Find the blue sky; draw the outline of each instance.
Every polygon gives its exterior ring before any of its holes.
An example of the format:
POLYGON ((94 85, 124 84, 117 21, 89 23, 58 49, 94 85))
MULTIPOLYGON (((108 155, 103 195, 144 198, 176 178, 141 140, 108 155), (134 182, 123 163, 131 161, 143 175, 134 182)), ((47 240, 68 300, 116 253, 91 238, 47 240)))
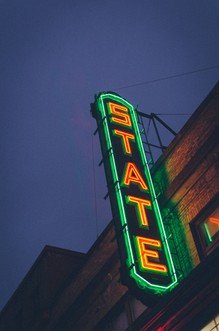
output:
POLYGON ((199 72, 192 74, 148 84, 137 84, 219 65, 219 0, 199 1, 183 0, 159 0, 151 1, 113 0, 109 1, 91 0, 72 1, 54 0, 0 0, 0 65, 1 165, 0 170, 1 196, 0 219, 0 255, 1 261, 0 284, 0 310, 7 301, 27 272, 45 245, 52 245, 73 250, 86 252, 111 219, 109 203, 102 198, 107 192, 103 169, 97 166, 100 160, 99 144, 98 137, 92 137, 97 124, 90 115, 90 104, 95 99, 93 94, 109 90, 117 92, 141 111, 147 113, 159 113, 161 118, 177 132, 189 117, 180 113, 191 114, 205 98, 218 80, 219 68, 199 72), (129 88, 123 88, 129 85, 137 85, 129 88))

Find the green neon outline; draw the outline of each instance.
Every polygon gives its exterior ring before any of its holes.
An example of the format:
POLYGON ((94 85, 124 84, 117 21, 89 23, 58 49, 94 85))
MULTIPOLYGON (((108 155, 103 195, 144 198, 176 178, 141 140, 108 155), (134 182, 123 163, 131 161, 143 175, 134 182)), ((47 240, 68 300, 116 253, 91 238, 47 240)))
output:
POLYGON ((203 225, 204 227, 206 236, 205 236, 207 240, 208 244, 207 242, 208 246, 212 241, 213 243, 213 240, 208 228, 208 226, 205 222, 203 225))
POLYGON ((154 188, 150 172, 147 161, 142 142, 140 133, 137 122, 137 117, 136 112, 133 106, 128 102, 120 97, 110 93, 102 93, 98 98, 97 102, 102 116, 103 126, 107 145, 107 149, 110 150, 109 159, 112 172, 113 180, 115 184, 115 189, 119 210, 121 222, 122 227, 125 226, 123 231, 124 235, 126 248, 128 259, 127 263, 127 267, 130 268, 130 276, 135 279, 136 282, 140 287, 149 289, 154 290, 158 292, 165 292, 175 286, 178 282, 176 273, 170 251, 168 243, 158 204, 154 188), (149 190, 152 194, 152 202, 157 220, 158 226, 160 231, 161 239, 164 249, 165 254, 168 264, 169 273, 172 280, 170 284, 165 286, 151 283, 138 274, 136 269, 135 262, 132 250, 130 235, 128 229, 128 224, 124 206, 124 203, 120 187, 116 165, 114 156, 113 152, 113 148, 110 136, 106 113, 103 100, 109 98, 122 104, 129 109, 133 125, 133 130, 136 136, 136 142, 139 149, 144 169, 145 174, 148 181, 149 190))
POLYGON ((130 112, 133 116, 132 120, 133 120, 134 131, 135 129, 137 133, 136 139, 139 145, 139 148, 142 159, 143 165, 145 169, 145 174, 148 181, 149 189, 149 190, 152 194, 152 203, 154 207, 155 215, 158 222, 162 243, 166 252, 166 256, 168 263, 169 261, 168 266, 171 273, 172 270, 172 279, 174 278, 175 279, 173 283, 174 284, 178 283, 177 282, 177 278, 175 269, 171 254, 168 243, 162 219, 156 195, 151 176, 150 171, 143 146, 139 128, 137 122, 137 115, 133 107, 131 107, 130 112))

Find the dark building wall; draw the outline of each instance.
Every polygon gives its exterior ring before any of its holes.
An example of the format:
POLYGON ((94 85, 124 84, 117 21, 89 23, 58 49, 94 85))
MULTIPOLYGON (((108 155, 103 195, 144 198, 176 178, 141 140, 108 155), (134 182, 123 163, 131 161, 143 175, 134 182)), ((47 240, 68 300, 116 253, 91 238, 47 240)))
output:
POLYGON ((206 274, 206 270, 211 267, 212 262, 196 270, 195 267, 200 264, 200 260, 194 237, 191 229, 191 225, 199 214, 203 212, 211 201, 217 196, 218 188, 218 143, 216 131, 218 126, 218 87, 211 93, 194 114, 155 166, 153 170, 153 176, 160 189, 159 201, 165 221, 165 225, 169 235, 172 235, 172 244, 170 236, 170 245, 176 261, 178 274, 181 279, 181 284, 172 292, 160 299, 154 307, 143 308, 144 312, 141 318, 135 322, 128 310, 133 311, 132 305, 133 293, 120 283, 119 269, 120 265, 114 231, 112 224, 107 228, 88 254, 88 258, 76 280, 69 285, 57 303, 51 315, 51 322, 45 330, 95 330, 141 330, 156 330, 161 326, 165 325, 165 330, 189 330, 188 325, 194 322, 197 327, 197 317, 218 301, 217 273, 217 269, 212 273, 206 274), (203 272, 207 276, 198 282, 203 272), (120 318, 120 323, 115 326, 114 321, 120 318), (125 313, 129 320, 125 325, 125 313), (193 303, 198 308, 194 311, 193 303), (205 305, 201 302, 205 300, 205 305))
MULTIPOLYGON (((207 259, 200 264, 171 292, 162 298, 158 304, 153 307, 153 309, 147 311, 141 316, 132 329, 132 331, 200 331, 207 323, 215 318, 219 313, 219 248, 217 248, 207 259)), ((217 328, 207 328, 202 331, 217 331, 217 328)))
POLYGON ((121 325, 127 325, 132 323, 146 307, 129 293, 127 287, 122 285, 120 279, 120 264, 114 228, 112 221, 91 248, 86 255, 74 252, 68 256, 68 251, 51 247, 45 248, 6 307, 5 307, 0 316, 0 330, 3 331, 43 331, 50 330, 57 331, 80 330, 85 331, 96 330, 106 330, 113 325, 119 331, 121 325), (37 289, 37 295, 36 300, 32 294, 35 290, 33 289, 37 289), (129 320, 124 314, 125 307, 129 315, 129 320))
POLYGON ((153 168, 153 176, 159 195, 159 202, 165 225, 169 238, 170 247, 178 268, 178 275, 182 275, 181 282, 173 291, 162 298, 151 310, 144 313, 141 320, 136 322, 134 330, 148 331, 161 330, 168 331, 199 330, 219 313, 219 246, 219 230, 208 247, 204 245, 201 235, 203 221, 216 214, 219 220, 218 208, 219 204, 219 140, 219 83, 195 112, 153 168))
POLYGON ((57 301, 52 308, 50 317, 50 321, 45 330, 70 330, 74 327, 78 330, 92 330, 98 323, 120 299, 127 291, 127 288, 123 286, 119 283, 119 262, 117 250, 117 244, 115 238, 114 227, 111 223, 88 253, 87 259, 75 280, 69 283, 63 291, 57 301))
POLYGON ((86 255, 50 247, 45 248, 30 271, 0 315, 0 331, 73 331, 110 331, 139 330, 155 331, 159 330, 171 331, 184 330, 193 331, 198 330, 218 311, 219 301, 219 259, 218 246, 219 240, 215 240, 215 246, 209 245, 204 252, 199 231, 201 222, 214 213, 218 208, 218 173, 219 169, 218 163, 219 86, 218 84, 193 115, 152 169, 152 173, 171 250, 175 260, 180 283, 173 291, 162 297, 158 297, 153 306, 147 307, 137 300, 133 292, 121 283, 120 274, 120 264, 114 228, 112 221, 107 227, 86 255))
POLYGON ((80 330, 85 331, 96 330, 110 330, 114 324, 114 330, 120 330, 121 323, 127 326, 133 324, 133 321, 147 308, 130 294, 127 287, 121 284, 120 275, 120 263, 116 238, 113 223, 111 222, 91 248, 87 254, 86 260, 77 276, 68 283, 62 290, 56 300, 51 306, 49 320, 42 330, 65 331, 80 330), (124 308, 126 310, 127 316, 124 316, 124 308))
POLYGON ((200 261, 200 256, 197 249, 194 238, 195 226, 192 234, 191 226, 196 217, 202 214, 212 200, 217 198, 219 185, 218 166, 219 144, 218 146, 219 126, 219 86, 218 84, 192 116, 162 156, 153 169, 153 176, 158 188, 159 194, 159 203, 161 207, 162 213, 167 230, 175 237, 176 250, 180 260, 183 261, 181 268, 185 277, 200 261))
POLYGON ((0 330, 3 331, 40 330, 43 323, 48 320, 51 304, 59 293, 60 287, 63 286, 69 277, 73 279, 75 274, 84 262, 85 258, 85 254, 48 246, 46 246, 22 282, 0 314, 0 330))

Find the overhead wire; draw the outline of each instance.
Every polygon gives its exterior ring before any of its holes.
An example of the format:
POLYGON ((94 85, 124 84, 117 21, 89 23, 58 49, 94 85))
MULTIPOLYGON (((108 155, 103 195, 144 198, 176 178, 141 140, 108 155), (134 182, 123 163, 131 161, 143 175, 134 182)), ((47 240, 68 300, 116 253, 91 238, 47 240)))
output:
MULTIPOLYGON (((120 87, 114 88, 112 90, 116 91, 130 88, 138 86, 147 85, 167 80, 190 75, 197 73, 211 70, 215 69, 219 69, 219 65, 214 65, 216 66, 207 67, 200 69, 186 72, 168 76, 163 77, 156 79, 140 82, 120 87)), ((96 183, 95 167, 94 162, 94 153, 93 138, 93 134, 92 137, 92 143, 91 141, 92 147, 92 165, 93 179, 94 201, 95 217, 96 229, 96 233, 97 239, 99 235, 98 222, 97 200, 96 183)), ((177 114, 169 113, 162 114, 160 113, 156 113, 156 115, 165 115, 172 116, 170 115, 175 115, 177 114)), ((190 116, 192 114, 184 113, 179 113, 176 115, 180 115, 182 116, 186 115, 190 116)), ((149 121, 147 130, 147 134, 149 134, 150 127, 151 121, 149 121)))
POLYGON ((98 215, 97 200, 97 196, 96 179, 95 167, 94 156, 94 136, 92 132, 92 128, 91 121, 90 119, 90 123, 91 139, 91 143, 92 161, 92 165, 93 183, 94 201, 95 220, 96 234, 96 240, 99 236, 99 228, 98 215))
POLYGON ((151 84, 154 83, 158 82, 175 78, 189 75, 197 73, 211 70, 219 68, 219 65, 215 65, 215 66, 208 67, 196 70, 186 72, 177 74, 164 77, 152 80, 140 82, 133 84, 128 85, 120 87, 118 87, 113 89, 111 89, 116 91, 121 90, 138 86, 151 84))
POLYGON ((154 113, 155 115, 164 116, 162 115, 167 116, 173 116, 178 115, 183 116, 187 115, 185 116, 189 116, 192 114, 190 113, 176 113, 178 114, 174 113, 154 113))

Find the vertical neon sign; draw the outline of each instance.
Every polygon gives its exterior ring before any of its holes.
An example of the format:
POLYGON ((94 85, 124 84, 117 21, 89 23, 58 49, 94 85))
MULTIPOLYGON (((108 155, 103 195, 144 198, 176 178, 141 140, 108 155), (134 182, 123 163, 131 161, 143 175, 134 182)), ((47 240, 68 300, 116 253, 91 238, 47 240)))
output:
POLYGON ((121 262, 125 269, 129 279, 142 289, 161 294, 169 290, 177 284, 177 278, 173 262, 167 240, 149 169, 138 126, 137 118, 137 114, 133 106, 128 102, 116 94, 110 93, 101 93, 96 98, 91 110, 93 115, 97 121, 109 193, 119 248, 121 256, 121 262))

